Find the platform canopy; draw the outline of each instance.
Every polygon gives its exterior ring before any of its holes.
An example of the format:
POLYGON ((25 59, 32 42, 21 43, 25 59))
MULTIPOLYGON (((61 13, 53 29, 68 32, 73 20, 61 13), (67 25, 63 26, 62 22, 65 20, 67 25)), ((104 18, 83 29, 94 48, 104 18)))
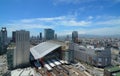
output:
POLYGON ((62 46, 54 41, 45 41, 47 42, 43 42, 39 44, 38 45, 31 48, 30 49, 31 54, 33 55, 34 59, 38 59, 43 57, 49 53, 62 46))

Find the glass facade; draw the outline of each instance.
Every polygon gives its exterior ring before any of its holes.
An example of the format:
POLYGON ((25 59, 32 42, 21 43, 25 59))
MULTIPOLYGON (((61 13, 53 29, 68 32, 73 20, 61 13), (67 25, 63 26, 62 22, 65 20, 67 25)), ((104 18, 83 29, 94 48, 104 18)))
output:
POLYGON ((54 30, 50 29, 46 29, 44 30, 45 40, 53 40, 54 38, 54 30))
POLYGON ((77 31, 73 31, 72 34, 72 41, 74 42, 78 42, 78 32, 77 31))

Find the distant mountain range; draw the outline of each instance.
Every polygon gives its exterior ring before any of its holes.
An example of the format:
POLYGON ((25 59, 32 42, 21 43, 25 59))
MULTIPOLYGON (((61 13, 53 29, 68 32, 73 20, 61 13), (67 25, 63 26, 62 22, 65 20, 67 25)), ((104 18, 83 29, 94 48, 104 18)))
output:
POLYGON ((120 33, 119 35, 115 34, 117 35, 93 35, 83 34, 79 34, 79 37, 83 37, 94 38, 102 38, 100 37, 104 38, 102 37, 108 38, 106 37, 115 38, 120 38, 120 33))
MULTIPOLYGON (((79 36, 78 34, 79 38, 120 38, 120 34, 116 35, 118 34, 114 35, 96 35, 84 34, 79 34, 79 36)), ((68 36, 66 35, 62 35, 64 36, 58 36, 58 38, 63 39, 64 39, 68 36)), ((71 40, 72 36, 73 35, 68 35, 71 40)))

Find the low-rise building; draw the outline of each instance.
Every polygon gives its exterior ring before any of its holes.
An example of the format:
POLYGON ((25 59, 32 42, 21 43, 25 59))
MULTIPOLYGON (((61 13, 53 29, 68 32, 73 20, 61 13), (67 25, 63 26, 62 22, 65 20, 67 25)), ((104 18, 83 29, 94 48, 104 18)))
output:
POLYGON ((111 67, 108 67, 104 69, 104 76, 120 76, 120 66, 115 66, 111 67))
POLYGON ((11 76, 36 76, 35 73, 34 69, 30 67, 22 69, 18 69, 11 71, 11 76))
POLYGON ((72 47, 73 45, 73 47, 69 49, 74 50, 74 55, 75 59, 85 62, 91 65, 93 65, 99 67, 103 67, 111 65, 111 53, 110 48, 101 47, 99 48, 95 48, 92 46, 82 46, 78 44, 73 43, 72 47))
POLYGON ((7 66, 7 62, 6 55, 1 55, 0 58, 0 76, 3 76, 8 70, 7 66))

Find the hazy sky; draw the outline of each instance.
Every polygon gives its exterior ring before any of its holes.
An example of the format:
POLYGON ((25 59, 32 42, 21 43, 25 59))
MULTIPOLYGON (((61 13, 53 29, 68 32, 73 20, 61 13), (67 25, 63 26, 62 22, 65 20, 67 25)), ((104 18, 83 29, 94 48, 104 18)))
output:
POLYGON ((0 28, 4 26, 7 27, 9 37, 12 33, 10 32, 17 30, 24 29, 30 31, 31 35, 37 35, 40 33, 38 32, 43 32, 43 29, 46 28, 51 28, 55 30, 58 35, 72 34, 70 33, 75 30, 79 32, 79 34, 88 34, 103 35, 107 35, 120 34, 120 0, 0 0, 0 28))

